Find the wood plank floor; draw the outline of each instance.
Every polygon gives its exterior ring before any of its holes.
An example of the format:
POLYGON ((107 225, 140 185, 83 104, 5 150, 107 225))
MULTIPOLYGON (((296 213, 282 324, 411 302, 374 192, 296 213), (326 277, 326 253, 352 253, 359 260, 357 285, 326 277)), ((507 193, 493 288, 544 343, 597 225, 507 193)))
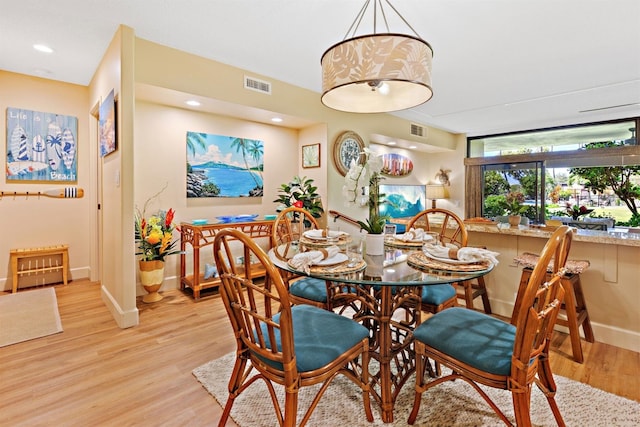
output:
MULTIPOLYGON (((101 300, 99 284, 84 281, 75 281, 66 286, 55 286, 64 332, 59 334, 0 348, 0 426, 209 426, 217 424, 221 411, 220 407, 190 373, 194 368, 234 350, 235 345, 222 303, 217 296, 206 298, 196 303, 188 296, 177 290, 165 292, 162 302, 151 304, 139 303, 140 326, 120 330, 101 300)), ((586 363, 578 364, 571 360, 570 340, 566 334, 555 333, 552 363, 555 373, 640 402, 640 354, 604 344, 583 342, 586 363)))

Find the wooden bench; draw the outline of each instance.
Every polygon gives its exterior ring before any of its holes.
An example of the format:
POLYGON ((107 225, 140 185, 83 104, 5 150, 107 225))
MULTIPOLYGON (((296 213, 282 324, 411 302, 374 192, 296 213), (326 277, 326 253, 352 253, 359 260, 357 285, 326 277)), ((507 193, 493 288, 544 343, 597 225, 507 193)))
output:
POLYGON ((20 276, 24 275, 57 271, 62 271, 63 284, 67 285, 68 281, 68 245, 56 245, 52 246, 33 248, 10 249, 10 260, 12 271, 12 293, 17 292, 18 286, 18 280, 20 276), (24 261, 29 258, 41 258, 41 264, 37 261, 29 262, 26 266, 24 261), (61 257, 61 263, 58 258, 61 257))

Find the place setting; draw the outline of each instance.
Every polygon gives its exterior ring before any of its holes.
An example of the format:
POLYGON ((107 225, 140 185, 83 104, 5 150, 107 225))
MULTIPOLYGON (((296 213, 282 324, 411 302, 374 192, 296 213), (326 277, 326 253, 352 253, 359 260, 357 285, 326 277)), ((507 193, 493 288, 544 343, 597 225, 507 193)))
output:
POLYGON ((390 247, 403 248, 421 248, 426 243, 436 243, 438 240, 438 234, 434 232, 426 231, 420 228, 412 228, 402 234, 396 234, 389 236, 385 239, 385 245, 390 247))
POLYGON ((340 248, 336 245, 326 247, 302 252, 295 255, 288 261, 288 265, 292 268, 298 271, 303 271, 308 274, 313 273, 329 273, 333 274, 357 272, 365 268, 367 263, 363 260, 361 251, 355 248, 342 252, 340 248))
POLYGON ((452 245, 426 244, 422 247, 422 251, 416 251, 408 255, 407 263, 417 268, 425 268, 449 271, 469 272, 486 270, 493 267, 499 263, 498 259, 499 253, 482 248, 470 247, 459 247, 452 245))
POLYGON ((336 245, 342 247, 351 242, 351 236, 346 232, 338 230, 326 229, 311 229, 303 232, 299 240, 300 243, 308 247, 324 247, 336 245))

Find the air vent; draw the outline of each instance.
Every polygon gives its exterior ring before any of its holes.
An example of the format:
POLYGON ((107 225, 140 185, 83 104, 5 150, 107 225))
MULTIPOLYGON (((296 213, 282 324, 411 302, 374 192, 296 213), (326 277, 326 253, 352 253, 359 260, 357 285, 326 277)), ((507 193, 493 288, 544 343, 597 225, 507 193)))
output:
POLYGON ((410 134, 413 136, 421 137, 426 138, 427 134, 427 129, 420 125, 412 123, 410 127, 410 134))
POLYGON ((244 85, 245 89, 253 90, 265 94, 271 94, 271 83, 266 81, 247 76, 244 76, 244 85))

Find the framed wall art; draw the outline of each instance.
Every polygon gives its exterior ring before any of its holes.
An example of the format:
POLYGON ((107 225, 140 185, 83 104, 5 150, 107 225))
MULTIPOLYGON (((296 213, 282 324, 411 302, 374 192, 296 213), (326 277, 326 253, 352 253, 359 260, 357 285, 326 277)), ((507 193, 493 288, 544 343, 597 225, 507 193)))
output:
POLYGON ((316 168, 321 166, 320 157, 320 143, 315 143, 317 144, 305 145, 302 148, 302 168, 316 168))
POLYGON ((7 108, 7 152, 6 175, 7 182, 31 182, 35 181, 58 182, 77 182, 77 131, 78 125, 76 117, 52 113, 34 111, 16 108, 7 108))
POLYGON ((262 141, 237 137, 194 132, 187 132, 186 142, 187 162, 186 196, 190 198, 223 197, 263 197, 264 145, 262 141))
POLYGON ((116 116, 114 91, 113 89, 100 105, 99 112, 99 133, 100 155, 104 157, 115 151, 117 148, 116 131, 116 116))

